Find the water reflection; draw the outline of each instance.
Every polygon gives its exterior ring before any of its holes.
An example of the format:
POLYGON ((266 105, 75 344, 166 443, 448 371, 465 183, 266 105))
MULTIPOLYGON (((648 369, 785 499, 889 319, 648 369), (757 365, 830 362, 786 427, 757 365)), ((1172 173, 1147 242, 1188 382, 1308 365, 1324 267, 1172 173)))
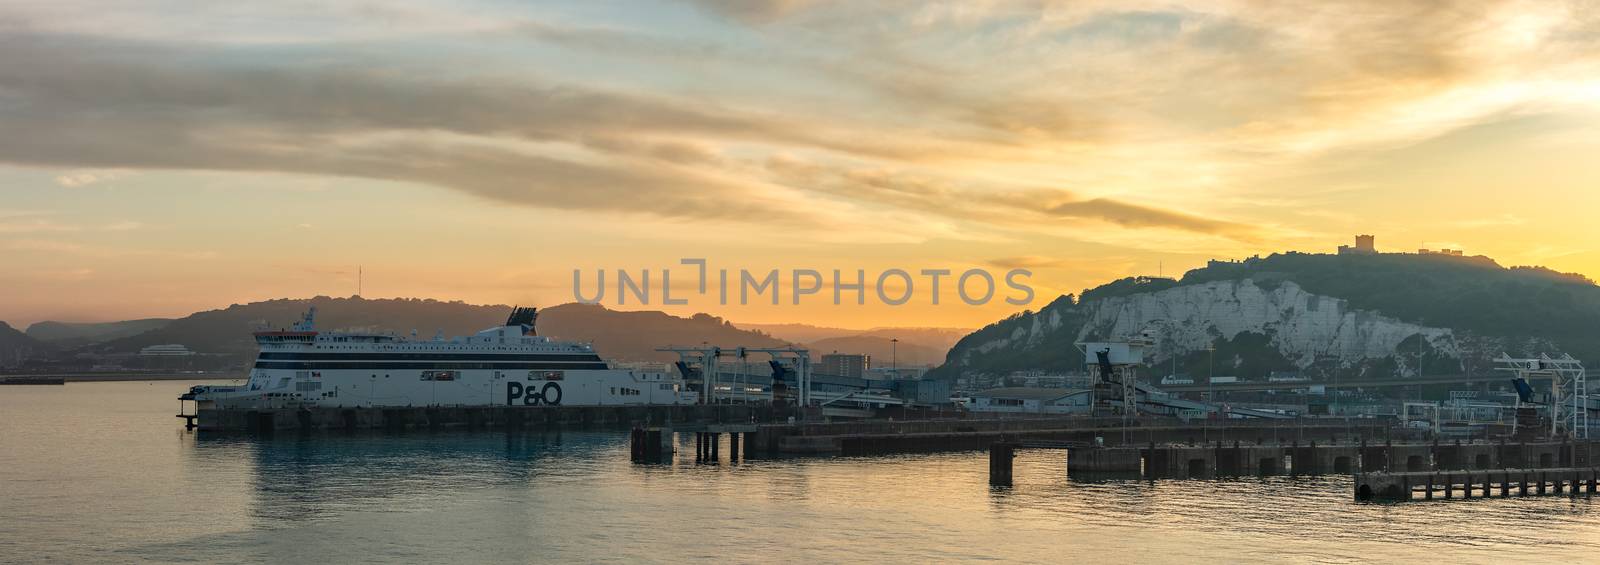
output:
POLYGON ((1356 504, 1349 477, 1244 477, 1209 481, 1068 476, 1059 454, 1020 454, 1013 489, 989 490, 986 452, 861 458, 751 459, 736 465, 694 465, 692 435, 680 435, 678 458, 668 465, 630 465, 627 433, 410 432, 403 434, 286 436, 268 439, 185 434, 171 416, 173 391, 159 385, 119 383, 0 393, 0 561, 150 562, 443 562, 610 561, 931 562, 972 559, 1042 562, 1109 560, 1133 562, 1586 562, 1600 551, 1600 522, 1588 497, 1454 500, 1393 505, 1356 504))
POLYGON ((254 462, 249 477, 254 498, 251 512, 254 517, 277 521, 312 521, 358 510, 420 508, 473 491, 526 485, 538 481, 556 481, 612 454, 617 446, 617 434, 550 431, 545 433, 489 433, 459 432, 387 434, 326 434, 290 435, 268 438, 199 436, 188 454, 192 465, 203 468, 225 460, 254 462))

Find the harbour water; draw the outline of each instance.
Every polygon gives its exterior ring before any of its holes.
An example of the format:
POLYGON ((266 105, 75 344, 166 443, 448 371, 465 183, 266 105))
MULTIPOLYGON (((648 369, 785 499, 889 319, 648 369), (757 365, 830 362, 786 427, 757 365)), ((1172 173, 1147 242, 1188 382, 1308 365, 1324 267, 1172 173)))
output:
POLYGON ((682 447, 675 465, 631 465, 626 432, 460 432, 211 438, 182 430, 175 397, 192 383, 165 381, 5 387, 0 393, 0 562, 659 562, 712 559, 740 562, 788 562, 1002 560, 1029 562, 1336 562, 1565 563, 1600 562, 1600 519, 1590 498, 1547 497, 1374 504, 1353 502, 1349 477, 1087 482, 1069 479, 1060 452, 1023 452, 1017 461, 1014 488, 989 488, 985 452, 865 458, 815 458, 692 464, 692 446, 682 447))

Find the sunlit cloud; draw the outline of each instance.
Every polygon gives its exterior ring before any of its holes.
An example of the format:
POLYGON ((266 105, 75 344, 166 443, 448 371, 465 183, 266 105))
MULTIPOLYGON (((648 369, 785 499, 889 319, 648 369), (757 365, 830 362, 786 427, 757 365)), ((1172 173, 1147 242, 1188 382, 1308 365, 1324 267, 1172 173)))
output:
POLYGON ((55 182, 62 187, 71 188, 77 188, 105 182, 114 181, 127 175, 127 171, 111 170, 79 170, 60 175, 55 178, 55 182))
MULTIPOLYGON (((1247 0, 1215 2, 892 2, 675 0, 580 8, 559 4, 417 2, 403 5, 31 3, 0 7, 0 129, 29 134, 0 137, 0 164, 37 175, 17 182, 16 211, 0 211, 0 234, 42 240, 113 232, 168 233, 169 219, 103 211, 89 219, 26 210, 86 207, 85 196, 163 190, 211 191, 244 210, 277 205, 291 213, 314 198, 378 235, 415 233, 414 221, 370 219, 352 187, 427 195, 457 230, 487 209, 606 226, 627 245, 665 254, 718 245, 773 252, 882 258, 914 245, 922 261, 948 258, 1080 273, 1052 283, 1070 289, 1170 258, 1191 263, 1291 249, 1329 249, 1355 231, 1384 230, 1384 243, 1413 248, 1430 241, 1519 254, 1515 260, 1586 260, 1576 244, 1522 245, 1496 233, 1559 229, 1551 215, 1581 207, 1586 171, 1550 180, 1516 158, 1492 156, 1506 138, 1537 139, 1539 154, 1585 153, 1600 111, 1600 14, 1580 2, 1282 4, 1247 0), (1485 162, 1501 173, 1455 176, 1454 169, 1485 162), (1532 207, 1484 195, 1512 186, 1532 207), (1474 145, 1494 146, 1468 161, 1451 160, 1474 145), (1063 244, 1093 256, 1064 258, 1063 244), (1481 133, 1524 120, 1534 125, 1481 133)), ((308 240, 344 230, 335 218, 271 218, 269 230, 308 240)), ((484 234, 486 253, 528 252, 503 234, 484 234)), ((379 243, 362 243, 349 253, 383 253, 379 243)), ((244 233, 231 243, 250 246, 260 234, 244 233)))

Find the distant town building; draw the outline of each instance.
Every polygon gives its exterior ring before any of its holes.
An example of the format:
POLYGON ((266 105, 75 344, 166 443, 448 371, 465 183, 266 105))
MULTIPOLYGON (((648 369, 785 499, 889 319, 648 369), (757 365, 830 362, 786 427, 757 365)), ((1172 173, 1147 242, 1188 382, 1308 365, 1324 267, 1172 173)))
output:
POLYGON ((1351 254, 1373 254, 1377 253, 1375 246, 1375 235, 1355 235, 1355 246, 1346 246, 1342 245, 1338 247, 1338 253, 1342 255, 1351 254))
POLYGON ((1418 250, 1418 254, 1423 255, 1433 255, 1456 256, 1463 256, 1463 251, 1458 249, 1444 249, 1432 250, 1424 248, 1418 250))
POLYGON ((976 412, 998 412, 1021 413, 1062 414, 1087 413, 1091 410, 1090 391, 1053 388, 1012 387, 995 389, 972 393, 969 408, 976 412))
POLYGON ((870 365, 870 356, 862 354, 848 354, 832 353, 821 356, 820 366, 816 369, 818 373, 858 378, 867 376, 870 365))
POLYGON ((161 357, 174 356, 189 356, 196 353, 181 344, 166 344, 162 345, 153 345, 142 348, 139 353, 140 356, 157 356, 161 357))
POLYGON ((951 402, 952 387, 950 381, 935 379, 913 379, 898 381, 894 391, 896 397, 923 404, 947 404, 951 402))

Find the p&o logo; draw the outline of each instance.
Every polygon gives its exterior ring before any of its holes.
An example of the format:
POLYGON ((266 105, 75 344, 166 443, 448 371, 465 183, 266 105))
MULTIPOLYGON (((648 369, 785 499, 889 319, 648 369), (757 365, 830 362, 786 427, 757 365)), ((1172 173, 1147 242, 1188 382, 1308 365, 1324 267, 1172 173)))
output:
POLYGON ((541 387, 534 385, 524 386, 522 382, 510 381, 507 385, 507 406, 516 405, 519 398, 522 405, 529 406, 547 405, 552 406, 560 405, 563 394, 562 390, 558 383, 548 382, 541 387))

